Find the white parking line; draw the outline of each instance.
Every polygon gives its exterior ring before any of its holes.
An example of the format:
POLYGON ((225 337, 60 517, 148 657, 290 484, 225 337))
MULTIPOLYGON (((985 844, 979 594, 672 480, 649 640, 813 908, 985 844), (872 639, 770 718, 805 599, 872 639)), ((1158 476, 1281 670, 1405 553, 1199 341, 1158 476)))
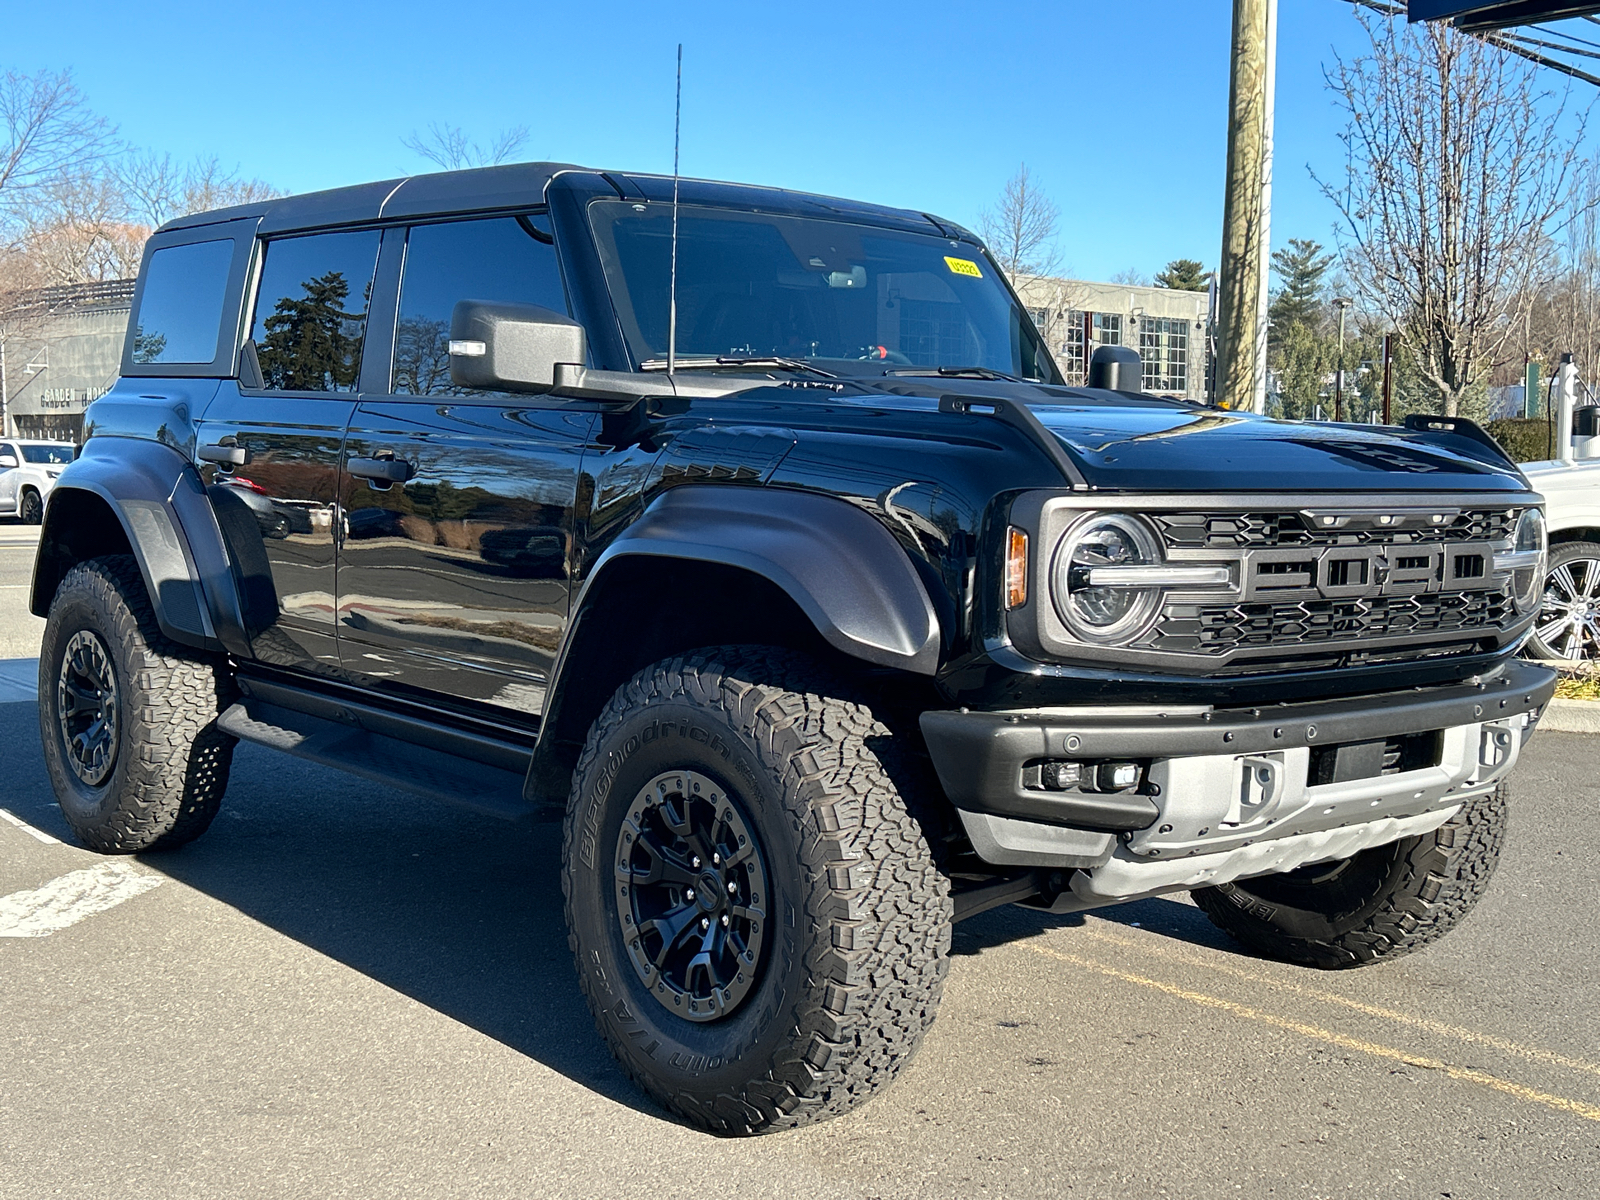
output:
POLYGON ((60 841, 52 836, 34 827, 6 809, 0 809, 0 820, 12 825, 45 844, 60 845, 60 841))
POLYGON ((14 893, 0 898, 0 938, 44 937, 68 928, 93 915, 107 910, 160 885, 163 877, 142 872, 125 862, 113 861, 64 875, 36 889, 14 893))

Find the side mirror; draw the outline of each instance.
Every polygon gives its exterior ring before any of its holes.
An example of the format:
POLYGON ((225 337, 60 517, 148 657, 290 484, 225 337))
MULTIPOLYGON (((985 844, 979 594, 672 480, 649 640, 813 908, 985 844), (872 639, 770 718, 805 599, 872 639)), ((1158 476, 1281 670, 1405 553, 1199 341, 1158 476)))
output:
POLYGON ((18 468, 19 462, 15 455, 8 453, 0 454, 0 469, 18 468))
POLYGON ((449 345, 451 380, 455 386, 490 391, 535 391, 549 389, 556 383, 556 364, 583 364, 587 358, 584 328, 565 315, 539 306, 464 300, 453 308, 449 345))
POLYGON ((1103 345, 1094 350, 1090 364, 1088 386, 1135 393, 1142 391, 1142 363, 1139 354, 1130 347, 1103 345))

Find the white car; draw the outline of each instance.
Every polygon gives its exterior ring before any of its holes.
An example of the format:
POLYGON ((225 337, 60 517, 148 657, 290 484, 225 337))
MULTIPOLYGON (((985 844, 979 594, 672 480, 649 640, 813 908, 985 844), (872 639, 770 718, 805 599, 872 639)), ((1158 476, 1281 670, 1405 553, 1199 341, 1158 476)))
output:
POLYGON ((76 457, 77 447, 70 443, 17 439, 0 439, 0 517, 18 517, 26 524, 39 524, 43 517, 45 502, 62 470, 76 457))

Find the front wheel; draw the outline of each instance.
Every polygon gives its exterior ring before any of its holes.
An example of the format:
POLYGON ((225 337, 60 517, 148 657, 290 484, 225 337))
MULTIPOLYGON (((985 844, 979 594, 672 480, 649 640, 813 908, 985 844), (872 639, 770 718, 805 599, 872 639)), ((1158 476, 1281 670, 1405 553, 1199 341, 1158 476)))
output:
POLYGON ((1481 898, 1497 864, 1507 827, 1507 788, 1503 784, 1491 793, 1465 801, 1457 813, 1433 832, 1368 849, 1346 859, 1307 865, 1286 873, 1257 877, 1192 892, 1195 902, 1219 928, 1261 955, 1322 969, 1358 967, 1406 954, 1442 937, 1463 920, 1481 898))
POLYGON ((582 987, 603 1038, 627 1073, 656 1099, 701 1128, 734 1135, 792 1127, 846 1112, 889 1083, 912 1055, 937 1010, 947 966, 953 914, 947 881, 936 867, 926 838, 886 766, 889 730, 806 660, 783 650, 735 647, 704 651, 649 666, 616 692, 591 730, 576 771, 565 827, 564 887, 570 939, 582 987))
POLYGON ((43 502, 37 490, 28 489, 23 492, 20 499, 19 514, 22 523, 30 525, 38 525, 42 523, 44 508, 43 502))

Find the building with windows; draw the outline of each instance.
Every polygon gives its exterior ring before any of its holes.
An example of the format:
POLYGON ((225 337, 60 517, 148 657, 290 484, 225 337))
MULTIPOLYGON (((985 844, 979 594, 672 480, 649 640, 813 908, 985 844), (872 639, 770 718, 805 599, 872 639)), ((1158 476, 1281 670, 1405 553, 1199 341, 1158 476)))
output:
POLYGON ((83 414, 89 403, 108 390, 118 377, 135 281, 114 280, 41 289, 20 295, 17 305, 0 314, 0 396, 3 400, 3 434, 9 436, 81 442, 83 414))
POLYGON ((1206 393, 1206 336, 1209 318, 1207 293, 1164 288, 1039 277, 1019 280, 1017 290, 1043 334, 1067 383, 1081 386, 1094 348, 1101 345, 1125 345, 1137 350, 1143 363, 1143 388, 1149 392, 1203 401, 1206 393))

